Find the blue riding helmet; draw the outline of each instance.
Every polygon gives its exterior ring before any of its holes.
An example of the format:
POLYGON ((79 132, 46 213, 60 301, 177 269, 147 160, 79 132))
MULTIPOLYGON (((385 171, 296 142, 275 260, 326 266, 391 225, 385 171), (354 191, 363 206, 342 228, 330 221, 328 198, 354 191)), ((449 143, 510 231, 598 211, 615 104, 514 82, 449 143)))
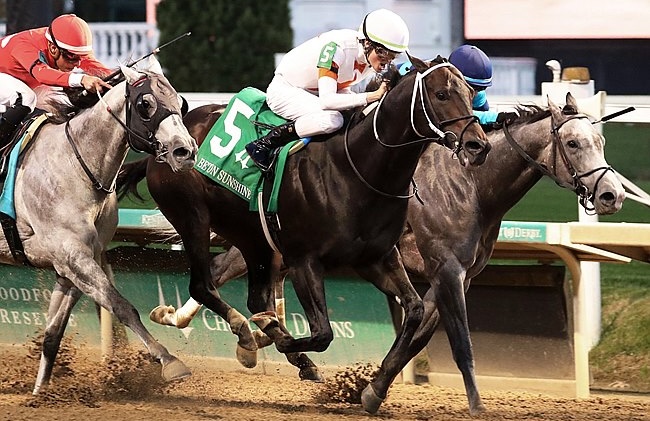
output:
POLYGON ((492 65, 491 61, 488 57, 482 50, 475 46, 466 44, 459 47, 452 52, 449 57, 450 62, 463 73, 465 79, 472 87, 488 87, 492 85, 492 65))

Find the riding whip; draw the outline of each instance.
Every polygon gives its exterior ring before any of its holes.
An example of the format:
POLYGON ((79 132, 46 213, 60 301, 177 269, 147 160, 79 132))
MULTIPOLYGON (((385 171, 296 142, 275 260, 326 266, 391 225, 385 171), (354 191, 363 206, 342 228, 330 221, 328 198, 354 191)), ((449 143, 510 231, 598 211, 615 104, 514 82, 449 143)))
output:
MULTIPOLYGON (((191 36, 191 31, 180 35, 164 44, 156 48, 149 53, 134 61, 126 65, 126 67, 131 67, 143 60, 151 56, 160 52, 160 50, 181 39, 187 36, 191 36)), ((103 78, 104 81, 108 81, 122 72, 119 69, 111 74, 103 78)))
POLYGON ((598 120, 593 122, 592 124, 603 123, 604 123, 614 118, 627 113, 636 110, 634 109, 636 108, 631 106, 624 109, 605 116, 598 120))

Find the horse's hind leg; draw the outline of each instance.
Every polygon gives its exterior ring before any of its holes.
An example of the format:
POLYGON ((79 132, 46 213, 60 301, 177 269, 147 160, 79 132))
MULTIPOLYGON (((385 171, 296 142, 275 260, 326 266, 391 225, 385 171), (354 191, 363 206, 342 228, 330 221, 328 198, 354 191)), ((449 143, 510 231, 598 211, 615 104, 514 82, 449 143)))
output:
MULTIPOLYGON (((210 262, 210 270, 213 286, 218 289, 224 284, 231 280, 245 275, 247 271, 246 264, 240 251, 236 247, 231 247, 227 252, 216 255, 210 262)), ((192 320, 196 315, 202 306, 198 301, 191 297, 178 309, 170 305, 158 306, 151 311, 149 316, 152 321, 159 324, 178 327, 180 329, 187 327, 192 320)))
POLYGON ((41 355, 37 377, 33 391, 34 395, 38 394, 40 390, 49 383, 62 338, 72 310, 82 294, 80 290, 73 286, 71 282, 57 275, 57 281, 53 290, 48 310, 47 325, 44 332, 41 355))

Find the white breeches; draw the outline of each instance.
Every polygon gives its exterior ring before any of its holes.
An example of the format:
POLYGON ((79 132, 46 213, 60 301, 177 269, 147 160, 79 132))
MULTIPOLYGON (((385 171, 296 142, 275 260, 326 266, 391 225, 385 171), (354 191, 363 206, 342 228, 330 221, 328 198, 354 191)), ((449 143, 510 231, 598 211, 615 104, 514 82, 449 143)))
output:
POLYGON ((0 112, 4 112, 9 107, 15 104, 19 92, 22 96, 22 101, 23 105, 28 106, 32 111, 37 107, 46 111, 51 109, 49 101, 71 105, 67 96, 60 87, 56 87, 44 85, 38 86, 33 90, 22 81, 8 74, 0 73, 0 112))
POLYGON ((343 126, 343 116, 339 111, 331 110, 323 110, 318 96, 310 93, 301 88, 293 86, 288 83, 279 75, 275 75, 268 87, 266 92, 267 96, 266 101, 271 111, 286 119, 295 120, 295 125, 296 133, 301 137, 307 137, 319 134, 331 133, 339 129, 343 126))
POLYGON ((22 101, 23 105, 27 106, 33 111, 37 103, 37 97, 34 91, 30 88, 22 81, 10 75, 4 73, 0 73, 0 112, 4 112, 8 108, 15 104, 19 92, 22 96, 22 101))

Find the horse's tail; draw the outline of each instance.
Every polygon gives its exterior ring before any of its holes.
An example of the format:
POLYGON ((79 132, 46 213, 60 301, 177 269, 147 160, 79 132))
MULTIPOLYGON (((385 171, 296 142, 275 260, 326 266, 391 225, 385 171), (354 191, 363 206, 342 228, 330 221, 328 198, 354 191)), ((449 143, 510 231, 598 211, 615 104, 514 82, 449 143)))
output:
POLYGON ((120 170, 116 182, 116 188, 119 200, 130 194, 139 200, 144 202, 145 200, 138 191, 137 187, 139 182, 145 178, 149 159, 149 157, 136 161, 134 161, 124 164, 120 170))

